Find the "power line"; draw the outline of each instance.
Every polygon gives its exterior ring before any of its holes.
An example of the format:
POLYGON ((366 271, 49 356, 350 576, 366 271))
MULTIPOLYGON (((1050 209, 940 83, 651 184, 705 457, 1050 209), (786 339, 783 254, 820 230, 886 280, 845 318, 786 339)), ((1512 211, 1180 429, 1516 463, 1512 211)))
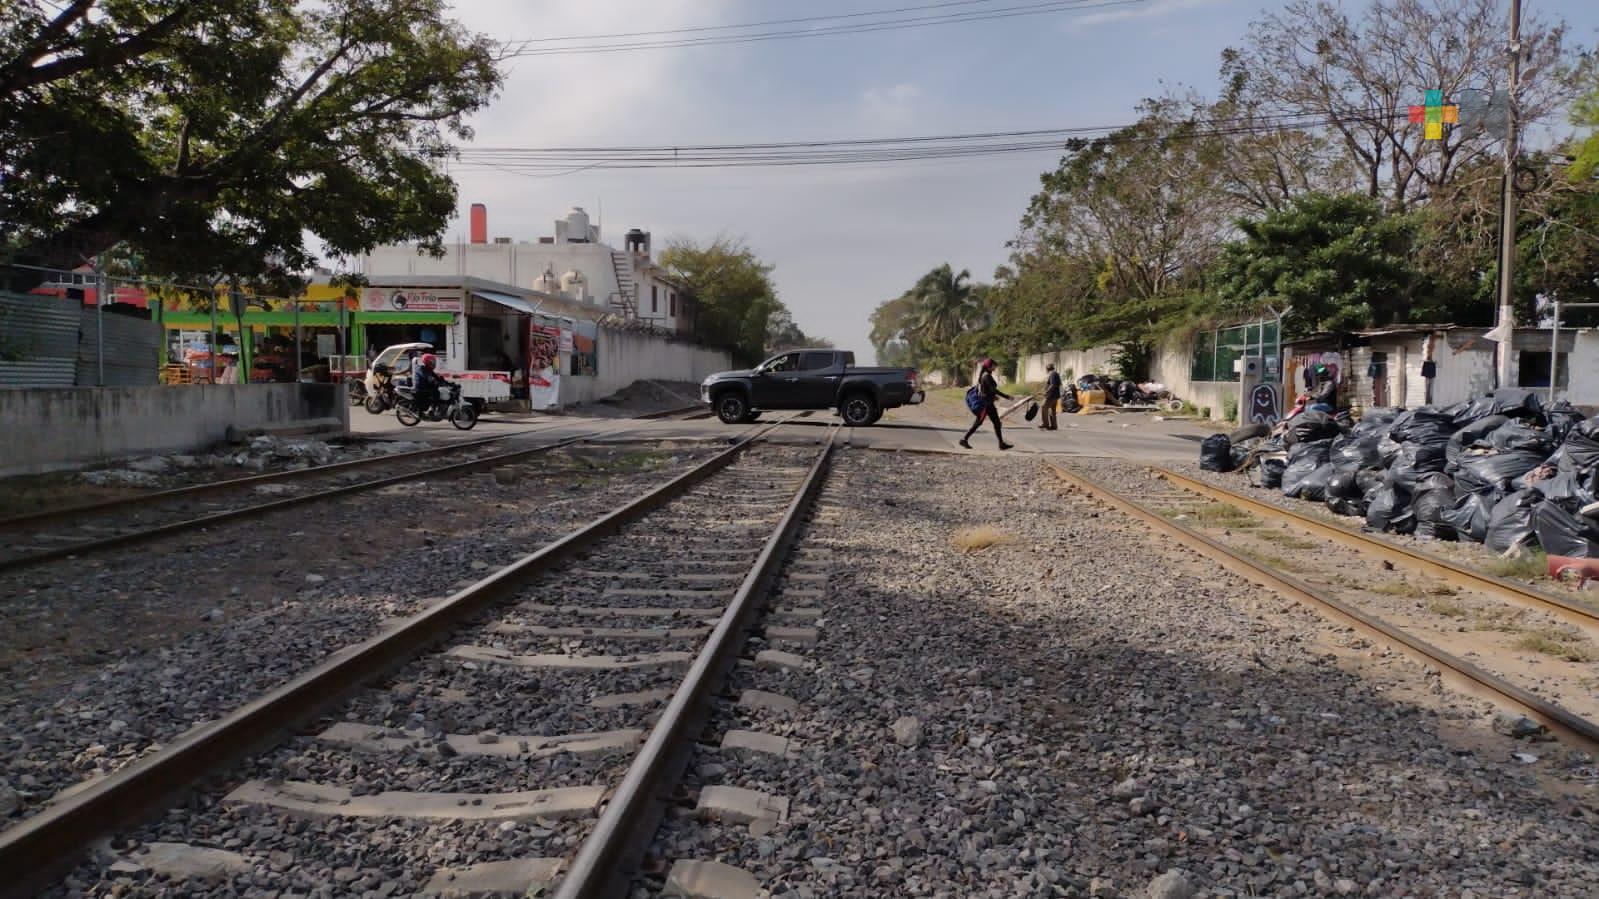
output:
POLYGON ((662 40, 601 44, 583 44, 572 46, 532 47, 530 41, 508 42, 505 46, 518 48, 502 51, 500 59, 540 56, 626 52, 643 50, 726 45, 866 33, 953 24, 959 24, 1144 3, 1149 0, 1045 0, 1040 2, 988 9, 926 16, 917 16, 841 25, 689 38, 670 38, 662 40))
MULTIPOLYGON (((1232 136, 1318 128, 1331 122, 1318 113, 1282 112, 1242 119, 1192 122, 1189 130, 1151 135, 1110 136, 1128 125, 985 132, 901 137, 683 146, 535 148, 461 148, 459 156, 461 168, 492 168, 521 174, 555 176, 593 169, 726 168, 894 163, 943 159, 959 159, 1041 151, 1060 152, 1071 138, 1125 143, 1232 136)), ((1343 120, 1396 120, 1400 113, 1377 111, 1345 114, 1343 120)))
POLYGON ((739 24, 695 26, 672 29, 604 34, 572 35, 556 37, 522 39, 503 42, 506 46, 586 40, 607 40, 638 37, 664 36, 714 31, 735 30, 790 24, 860 18, 959 6, 977 5, 996 2, 996 0, 948 0, 941 2, 847 13, 766 20, 739 24))

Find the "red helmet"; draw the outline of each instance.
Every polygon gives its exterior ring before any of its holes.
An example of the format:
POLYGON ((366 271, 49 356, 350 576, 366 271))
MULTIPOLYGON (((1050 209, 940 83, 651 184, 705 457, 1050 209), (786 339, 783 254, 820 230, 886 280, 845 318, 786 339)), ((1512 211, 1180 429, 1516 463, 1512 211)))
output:
POLYGON ((420 362, 424 367, 432 368, 436 365, 437 359, 433 354, 425 354, 420 357, 420 362))
POLYGON ((981 362, 980 367, 984 370, 993 370, 996 366, 995 361, 991 358, 986 358, 981 362))

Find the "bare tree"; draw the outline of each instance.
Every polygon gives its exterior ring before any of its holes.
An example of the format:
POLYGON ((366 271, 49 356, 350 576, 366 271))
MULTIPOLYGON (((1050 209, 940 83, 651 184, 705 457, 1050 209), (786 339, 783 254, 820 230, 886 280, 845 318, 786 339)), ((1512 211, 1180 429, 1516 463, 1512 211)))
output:
MULTIPOLYGON (((1401 210, 1448 183, 1461 163, 1495 152, 1504 136, 1467 123, 1445 130, 1443 140, 1425 141, 1423 127, 1408 120, 1409 106, 1421 104, 1426 89, 1441 90, 1446 98, 1459 97, 1463 91, 1504 88, 1506 11, 1499 0, 1376 0, 1357 19, 1332 0, 1292 0, 1282 11, 1268 14, 1253 25, 1239 58, 1253 102, 1322 124, 1339 141, 1358 177, 1358 189, 1401 210)), ((1524 123, 1541 121, 1569 96, 1569 86, 1559 75, 1565 61, 1564 27, 1526 18, 1522 27, 1524 61, 1517 108, 1524 123)))

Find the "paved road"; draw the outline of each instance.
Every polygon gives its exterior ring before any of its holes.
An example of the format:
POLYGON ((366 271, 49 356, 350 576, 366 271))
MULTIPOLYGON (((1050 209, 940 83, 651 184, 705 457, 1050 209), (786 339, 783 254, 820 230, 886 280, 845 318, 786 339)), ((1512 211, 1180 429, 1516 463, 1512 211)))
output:
MULTIPOLYGON (((1213 431, 1195 423, 1157 419, 1150 413, 1063 415, 1058 432, 1042 432, 1016 412, 1006 419, 1006 438, 1017 446, 1012 454, 1055 454, 1164 461, 1197 459, 1198 442, 1213 431)), ((648 421, 567 415, 523 414, 486 416, 474 430, 462 433, 446 423, 425 423, 411 429, 400 426, 392 414, 374 416, 355 408, 351 415, 352 434, 370 438, 446 442, 528 430, 558 438, 592 433, 600 440, 724 439, 743 432, 749 426, 731 427, 710 418, 692 421, 648 421)), ((964 450, 957 445, 966 425, 930 409, 910 408, 891 412, 877 426, 849 430, 845 436, 849 445, 887 450, 998 454, 991 426, 986 425, 972 440, 974 450, 964 450)), ((813 441, 836 418, 830 413, 817 412, 779 428, 772 436, 779 440, 801 442, 813 441)))

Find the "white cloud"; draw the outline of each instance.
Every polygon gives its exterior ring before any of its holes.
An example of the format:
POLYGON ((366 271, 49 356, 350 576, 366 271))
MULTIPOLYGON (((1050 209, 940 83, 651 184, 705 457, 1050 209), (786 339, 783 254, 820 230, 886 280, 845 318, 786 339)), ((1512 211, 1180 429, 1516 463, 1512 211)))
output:
POLYGON ((1069 33, 1078 33, 1098 26, 1131 20, 1161 17, 1188 10, 1227 4, 1233 0, 1146 0, 1118 7, 1113 7, 1101 12, 1092 12, 1068 18, 1063 27, 1069 33))

